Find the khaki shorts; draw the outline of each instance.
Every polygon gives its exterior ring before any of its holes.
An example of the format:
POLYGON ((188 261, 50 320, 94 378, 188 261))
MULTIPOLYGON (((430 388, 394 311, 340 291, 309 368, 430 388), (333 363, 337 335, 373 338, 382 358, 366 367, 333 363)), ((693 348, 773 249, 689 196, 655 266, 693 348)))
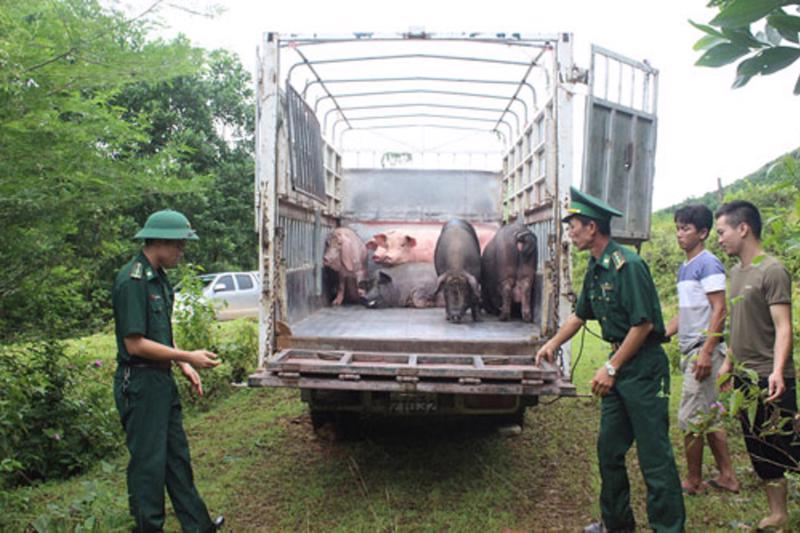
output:
POLYGON ((680 368, 683 375, 683 384, 680 405, 678 411, 678 425, 684 432, 688 431, 690 423, 696 423, 704 418, 710 410, 712 404, 718 400, 718 390, 716 384, 718 373, 725 359, 726 349, 724 343, 719 343, 712 354, 712 364, 711 373, 707 378, 700 382, 695 379, 694 372, 696 358, 702 347, 698 347, 683 355, 680 364, 680 368))

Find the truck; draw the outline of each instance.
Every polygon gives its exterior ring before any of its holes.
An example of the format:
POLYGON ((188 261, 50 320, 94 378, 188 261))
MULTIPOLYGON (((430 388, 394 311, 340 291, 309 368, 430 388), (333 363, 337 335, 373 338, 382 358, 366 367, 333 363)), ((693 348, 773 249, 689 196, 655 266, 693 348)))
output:
POLYGON ((366 32, 337 35, 265 33, 257 54, 256 107, 255 225, 259 235, 259 271, 262 282, 259 310, 259 365, 247 381, 250 387, 286 387, 298 389, 316 429, 329 421, 346 428, 362 415, 486 415, 521 425, 526 407, 537 405, 540 396, 574 396, 569 346, 563 347, 557 365, 535 365, 535 353, 571 313, 576 297, 572 287, 571 246, 563 224, 574 174, 581 173, 580 188, 626 213, 612 224, 612 233, 617 240, 638 246, 649 237, 656 138, 658 71, 647 62, 634 60, 596 45, 591 47, 588 67, 580 68, 573 60, 574 39, 572 33, 532 34, 514 32, 437 34, 418 28, 397 35, 366 32), (537 271, 532 295, 533 323, 485 316, 480 322, 447 323, 442 309, 371 309, 358 305, 331 306, 332 281, 322 262, 327 235, 337 227, 350 227, 366 242, 376 233, 393 228, 438 228, 455 217, 489 229, 510 223, 525 224, 537 238, 537 271))

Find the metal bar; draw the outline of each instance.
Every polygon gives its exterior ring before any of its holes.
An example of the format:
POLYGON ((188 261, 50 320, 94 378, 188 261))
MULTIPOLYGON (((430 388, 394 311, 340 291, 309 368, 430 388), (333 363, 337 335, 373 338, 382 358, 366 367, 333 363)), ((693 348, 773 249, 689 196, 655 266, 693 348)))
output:
POLYGON ((639 61, 629 58, 605 48, 596 45, 592 45, 592 52, 597 53, 606 57, 627 65, 631 66, 652 74, 657 74, 658 70, 652 67, 650 64, 645 61, 639 61))
MULTIPOLYGON (((494 119, 488 119, 469 117, 465 117, 457 115, 436 114, 422 113, 413 113, 409 114, 389 115, 378 115, 363 117, 351 117, 349 121, 357 121, 374 120, 408 118, 440 118, 458 120, 485 122, 495 122, 494 119)), ((336 129, 339 123, 342 123, 342 118, 333 123, 332 132, 332 136, 335 140, 336 134, 336 129)), ((508 122, 501 121, 509 130, 509 138, 513 137, 513 130, 508 122)), ((349 127, 351 122, 346 121, 349 127)), ((407 126, 413 127, 414 123, 407 126)))
MULTIPOLYGON (((309 63, 306 57, 299 49, 295 49, 295 51, 304 61, 307 65, 309 69, 314 75, 318 81, 320 85, 326 93, 331 99, 337 109, 341 109, 338 103, 335 98, 330 92, 327 87, 318 74, 311 63, 309 63)), ((290 82, 291 68, 290 72, 287 78, 287 84, 291 83, 290 82)), ((343 112, 342 116, 345 121, 347 121, 347 119, 343 112)), ((305 89, 302 96, 305 101, 305 89)), ((299 64, 296 64, 291 67, 293 68, 299 64)))
MULTIPOLYGON (((498 120, 497 126, 499 125, 501 120, 509 110, 514 100, 518 95, 522 87, 522 84, 526 82, 528 76, 532 70, 537 64, 538 61, 547 50, 548 49, 544 48, 540 52, 529 64, 528 68, 520 81, 514 93, 508 103, 505 109, 498 120)), ((519 125, 517 121, 517 134, 520 134, 519 125)))
POLYGON ((287 78, 290 79, 295 67, 301 66, 335 64, 340 63, 378 61, 404 59, 431 59, 451 61, 461 61, 487 63, 514 66, 527 66, 529 62, 497 59, 439 54, 416 53, 414 54, 397 54, 373 56, 347 57, 343 58, 308 61, 304 58, 304 62, 294 64, 288 69, 287 78))
MULTIPOLYGON (((517 85, 521 82, 514 80, 476 79, 416 76, 411 76, 407 77, 367 78, 337 79, 331 79, 324 81, 328 85, 339 83, 361 83, 411 81, 427 81, 457 83, 485 84, 504 85, 517 85)), ((537 101, 536 92, 533 86, 529 83, 525 81, 524 85, 530 89, 534 106, 537 107, 537 101)), ((304 98, 308 89, 317 82, 312 80, 307 83, 303 92, 304 98)))
POLYGON ((356 127, 348 127, 341 131, 342 137, 347 131, 358 130, 391 129, 418 127, 426 127, 444 129, 448 129, 474 131, 478 131, 488 133, 497 133, 502 138, 503 142, 507 142, 506 136, 500 131, 496 129, 488 129, 464 126, 447 125, 431 123, 416 123, 418 124, 402 125, 383 125, 356 127))
MULTIPOLYGON (((407 90, 374 91, 366 92, 337 94, 339 100, 346 98, 357 97, 365 97, 389 95, 400 94, 436 94, 457 96, 483 98, 506 101, 508 97, 497 95, 465 92, 425 89, 411 89, 407 90)), ((513 101, 521 103, 524 110, 524 123, 528 123, 528 107, 524 100, 517 97, 513 101)), ((318 97, 315 101, 314 108, 315 115, 318 111, 319 103, 330 98, 326 95, 318 97)))
POLYGON ((256 182, 259 199, 259 271, 262 287, 259 303, 259 366, 262 367, 267 360, 272 357, 275 333, 274 329, 275 295, 274 290, 277 276, 275 270, 275 230, 277 214, 277 170, 278 150, 277 141, 279 94, 278 82, 279 72, 278 33, 264 35, 263 51, 259 61, 256 82, 257 107, 256 148, 258 165, 256 171, 256 182))
POLYGON ((414 32, 410 31, 405 33, 357 32, 346 34, 288 34, 281 43, 281 47, 335 43, 358 42, 407 41, 411 40, 424 41, 462 41, 486 44, 538 47, 546 46, 559 38, 557 34, 511 32, 494 32, 490 33, 478 32, 462 33, 444 32, 414 32))
MULTIPOLYGON (((421 107, 427 107, 451 109, 456 109, 472 111, 495 112, 503 111, 503 108, 492 108, 433 103, 423 102, 418 103, 386 104, 346 107, 341 109, 349 111, 373 109, 396 108, 421 107)), ((330 109, 325 113, 323 121, 323 130, 327 132, 327 123, 329 115, 338 110, 334 109, 330 109)), ((518 131, 520 125, 519 116, 513 111, 508 111, 515 119, 516 126, 518 131)))

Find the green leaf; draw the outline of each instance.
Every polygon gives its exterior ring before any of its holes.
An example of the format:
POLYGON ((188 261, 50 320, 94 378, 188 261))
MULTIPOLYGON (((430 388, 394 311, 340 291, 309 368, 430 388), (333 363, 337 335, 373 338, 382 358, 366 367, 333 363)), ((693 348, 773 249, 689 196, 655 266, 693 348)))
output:
POLYGON ((794 88, 793 93, 793 94, 798 95, 800 95, 800 76, 799 76, 794 88))
POLYGON ((714 28, 708 25, 697 23, 689 19, 689 23, 697 29, 709 35, 718 37, 719 39, 724 37, 721 32, 714 28))
POLYGON ((800 48, 781 46, 762 50, 756 57, 760 57, 761 61, 761 66, 759 70, 759 74, 766 75, 771 74, 789 66, 800 57, 800 48))
POLYGON ((747 27, 752 23, 766 16, 785 3, 781 0, 733 0, 720 10, 720 12, 710 21, 710 25, 727 28, 738 28, 747 27))
POLYGON ((705 35, 698 40, 693 46, 693 50, 698 51, 702 50, 706 50, 715 46, 719 44, 727 42, 725 38, 712 35, 705 35))
POLYGON ((755 418, 757 413, 758 403, 755 401, 751 401, 747 407, 748 415, 749 422, 751 427, 753 427, 755 423, 755 418))
POLYGON ((783 38, 796 43, 800 41, 798 38, 798 32, 800 32, 800 17, 788 15, 782 12, 779 14, 770 15, 767 19, 767 23, 778 31, 783 38))
POLYGON ((733 62, 737 59, 750 52, 749 48, 728 43, 723 43, 715 46, 704 53, 695 64, 698 66, 715 67, 719 67, 733 62))
POLYGON ((762 48, 770 44, 766 41, 766 36, 762 40, 752 34, 748 28, 735 29, 727 28, 723 28, 722 31, 723 35, 733 43, 742 46, 752 48, 762 48))
POLYGON ((732 416, 736 416, 739 412, 744 402, 744 395, 740 389, 735 389, 731 395, 730 402, 730 406, 729 410, 732 416))
POLYGON ((757 255, 759 256, 755 256, 752 260, 752 264, 755 265, 759 265, 765 258, 765 256, 763 255, 757 255))

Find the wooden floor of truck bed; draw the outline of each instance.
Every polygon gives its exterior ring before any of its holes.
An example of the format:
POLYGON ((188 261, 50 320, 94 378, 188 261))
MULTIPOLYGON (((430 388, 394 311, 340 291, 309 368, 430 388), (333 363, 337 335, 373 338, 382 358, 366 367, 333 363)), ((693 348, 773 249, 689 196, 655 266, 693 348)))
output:
POLYGON ((446 322, 444 308, 422 309, 368 309, 358 306, 343 306, 322 309, 305 318, 290 325, 291 333, 288 347, 315 349, 356 350, 375 350, 397 352, 485 354, 530 355, 544 341, 540 337, 539 328, 533 324, 523 322, 518 319, 502 322, 493 316, 481 315, 481 322, 473 322, 471 318, 460 324, 446 322))

